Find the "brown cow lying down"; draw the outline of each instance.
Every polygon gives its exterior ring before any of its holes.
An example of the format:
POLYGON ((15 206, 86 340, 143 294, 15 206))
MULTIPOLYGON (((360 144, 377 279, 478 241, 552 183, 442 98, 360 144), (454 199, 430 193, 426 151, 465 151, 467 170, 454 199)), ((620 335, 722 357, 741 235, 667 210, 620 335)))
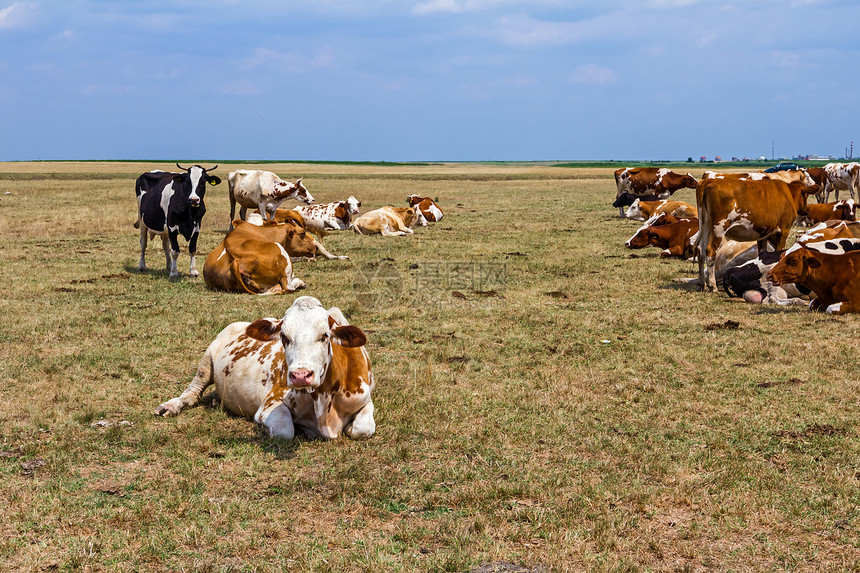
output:
MULTIPOLYGON (((211 252, 204 263, 203 274, 206 285, 215 290, 262 295, 279 294, 296 290, 305 286, 304 282, 293 276, 291 260, 286 246, 294 241, 301 239, 302 230, 289 223, 281 224, 270 221, 261 226, 238 220, 233 221, 234 229, 230 231, 218 247, 211 252)), ((301 248, 308 249, 313 248, 312 239, 304 235, 305 245, 301 248)))
POLYGON ((823 222, 811 228, 801 235, 797 237, 796 242, 805 243, 818 242, 842 238, 860 238, 860 222, 852 221, 833 220, 823 222))
POLYGON ((831 220, 839 220, 852 221, 856 220, 855 211, 856 206, 853 199, 827 203, 811 204, 806 206, 806 214, 803 221, 808 225, 812 225, 831 220))
POLYGON ((325 309, 318 299, 304 296, 296 299, 280 320, 265 318, 251 323, 239 322, 228 325, 207 348, 188 387, 181 395, 158 406, 153 413, 162 416, 176 416, 184 409, 197 404, 204 390, 214 383, 222 405, 230 412, 251 419, 265 427, 271 436, 292 440, 297 429, 309 438, 335 439, 342 433, 354 439, 369 438, 375 433, 374 409, 371 393, 375 386, 368 354, 365 349, 366 336, 360 329, 348 323, 338 308, 325 309))
POLYGON ((426 226, 428 222, 419 209, 414 207, 402 208, 387 206, 366 213, 357 218, 353 223, 353 228, 356 233, 364 235, 379 234, 383 236, 399 236, 413 233, 412 228, 419 225, 426 226))
POLYGON ((677 219, 664 213, 660 215, 652 222, 641 227, 625 244, 626 248, 637 249, 652 246, 663 249, 660 257, 677 257, 685 259, 693 258, 694 252, 694 238, 698 232, 698 219, 677 219), (663 219, 675 221, 663 224, 663 219))
POLYGON ((791 248, 769 273, 768 279, 777 284, 794 282, 812 290, 816 297, 809 302, 810 310, 823 310, 829 314, 860 313, 860 239, 837 239, 837 240, 795 245, 791 248))
POLYGON ((634 202, 628 209, 625 217, 636 220, 647 220, 654 216, 664 213, 670 214, 677 218, 694 219, 697 217, 697 211, 695 207, 687 203, 679 201, 657 200, 659 201, 643 201, 639 200, 634 202))
MULTIPOLYGON (((273 215, 273 220, 278 223, 286 223, 294 226, 299 240, 294 240, 286 245, 287 251, 291 258, 295 259, 300 257, 314 259, 317 254, 329 260, 348 260, 350 256, 339 256, 331 253, 315 238, 307 232, 302 215, 295 210, 277 209, 273 215)), ((246 222, 259 226, 263 225, 265 219, 257 212, 249 214, 246 222)))

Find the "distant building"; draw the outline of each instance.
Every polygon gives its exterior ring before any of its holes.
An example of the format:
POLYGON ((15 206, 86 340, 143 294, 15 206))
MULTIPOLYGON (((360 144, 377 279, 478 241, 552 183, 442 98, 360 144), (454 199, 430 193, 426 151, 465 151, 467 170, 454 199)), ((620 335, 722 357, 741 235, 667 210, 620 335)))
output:
POLYGON ((707 157, 705 156, 701 156, 699 160, 699 162, 705 162, 707 161, 707 157))

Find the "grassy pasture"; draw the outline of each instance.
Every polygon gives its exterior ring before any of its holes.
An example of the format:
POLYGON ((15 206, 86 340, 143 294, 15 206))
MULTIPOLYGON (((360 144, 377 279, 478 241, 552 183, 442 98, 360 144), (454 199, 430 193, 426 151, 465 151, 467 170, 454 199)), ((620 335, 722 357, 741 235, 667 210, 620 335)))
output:
MULTIPOLYGON (((857 360, 859 318, 822 316, 802 309, 752 306, 672 282, 695 271, 691 263, 660 259, 657 249, 631 252, 622 245, 639 225, 616 217, 612 169, 515 165, 267 165, 285 178, 301 177, 320 203, 356 195, 366 209, 402 203, 411 192, 438 198, 446 218, 410 237, 388 238, 333 234, 325 244, 351 261, 295 262, 308 294, 337 307, 367 332, 376 380, 377 433, 369 442, 268 440, 251 422, 230 416, 210 401, 171 420, 152 417, 152 408, 185 389, 208 342, 229 322, 281 315, 296 295, 257 297, 212 292, 188 275, 188 253, 180 255, 181 280, 168 280, 158 240, 148 248, 149 273, 139 273, 133 185, 138 173, 170 164, 116 163, 0 163, 0 506, 0 570, 67 571, 860 571, 860 453, 857 360)), ((226 183, 208 190, 198 267, 227 230, 228 209, 225 165, 217 171, 226 183)), ((693 203, 692 189, 675 197, 693 203)))

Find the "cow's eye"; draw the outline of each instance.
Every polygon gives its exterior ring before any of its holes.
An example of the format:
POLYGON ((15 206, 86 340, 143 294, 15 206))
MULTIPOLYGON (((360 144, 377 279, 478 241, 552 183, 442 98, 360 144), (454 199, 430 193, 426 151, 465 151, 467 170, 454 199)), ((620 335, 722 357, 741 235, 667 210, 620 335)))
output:
POLYGON ((330 333, 326 332, 321 335, 318 341, 321 342, 325 342, 329 339, 330 335, 330 333))
POLYGON ((285 346, 289 346, 291 343, 291 341, 289 337, 283 335, 281 336, 282 342, 282 344, 285 346))

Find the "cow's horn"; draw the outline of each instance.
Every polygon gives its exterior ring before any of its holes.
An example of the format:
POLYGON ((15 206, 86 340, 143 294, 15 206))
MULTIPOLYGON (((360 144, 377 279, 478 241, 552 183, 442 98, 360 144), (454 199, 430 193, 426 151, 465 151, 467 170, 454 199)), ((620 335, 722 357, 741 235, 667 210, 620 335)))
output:
POLYGON ((212 171, 218 168, 218 164, 217 163, 214 167, 204 170, 206 171, 212 171))
POLYGON ((185 170, 185 171, 189 170, 187 168, 183 168, 178 162, 176 162, 176 166, 181 170, 185 170))

